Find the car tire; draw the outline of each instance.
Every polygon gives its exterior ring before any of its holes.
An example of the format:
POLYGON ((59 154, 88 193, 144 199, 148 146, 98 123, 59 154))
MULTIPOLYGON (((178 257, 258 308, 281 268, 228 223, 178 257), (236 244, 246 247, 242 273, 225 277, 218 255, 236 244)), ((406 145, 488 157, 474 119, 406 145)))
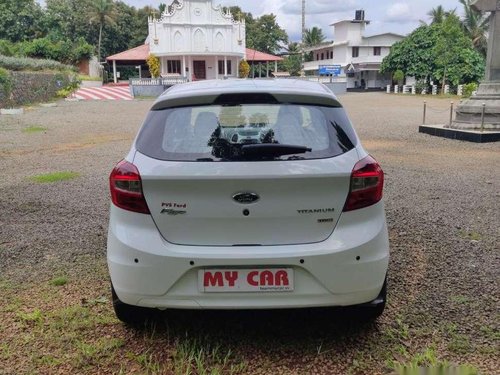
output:
POLYGON ((148 308, 130 305, 125 303, 120 300, 115 291, 113 285, 111 285, 112 298, 112 302, 115 314, 118 319, 124 323, 134 326, 141 326, 146 324, 146 323, 154 318, 153 310, 148 308))

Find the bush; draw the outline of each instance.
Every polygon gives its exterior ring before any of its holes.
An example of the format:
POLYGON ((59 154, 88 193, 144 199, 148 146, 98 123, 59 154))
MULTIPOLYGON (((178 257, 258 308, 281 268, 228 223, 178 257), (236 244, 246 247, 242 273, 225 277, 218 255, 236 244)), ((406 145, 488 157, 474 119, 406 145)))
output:
POLYGON ((393 80, 397 81, 400 86, 403 83, 405 76, 404 72, 400 70, 396 70, 393 75, 393 80))
POLYGON ((57 91, 56 96, 60 98, 66 98, 68 97, 79 88, 82 81, 81 80, 79 76, 75 74, 69 77, 58 74, 58 75, 55 76, 56 82, 68 82, 66 86, 61 89, 57 91))
POLYGON ((139 70, 132 66, 125 67, 123 66, 119 68, 120 74, 120 80, 128 80, 131 78, 138 78, 139 76, 139 70))
POLYGON ((94 48, 83 39, 81 38, 74 42, 68 40, 64 41, 53 41, 48 38, 39 38, 31 41, 20 43, 19 54, 28 57, 54 60, 59 62, 71 64, 76 64, 84 59, 89 58, 93 55, 94 48))
POLYGON ((152 54, 150 54, 147 60, 147 65, 148 63, 150 73, 152 78, 156 78, 160 77, 160 62, 159 58, 152 54))
POLYGON ((18 54, 19 50, 19 44, 15 44, 7 40, 0 39, 0 55, 9 56, 14 56, 18 54))
POLYGON ((468 83, 463 86, 463 97, 468 98, 472 96, 472 93, 478 89, 478 84, 476 83, 468 83))
POLYGON ((0 101, 3 101, 7 103, 10 101, 10 97, 12 89, 12 81, 9 73, 6 69, 0 68, 0 101))
POLYGON ((0 67, 8 70, 17 71, 40 71, 45 70, 68 71, 76 71, 75 67, 63 64, 56 61, 43 59, 23 58, 16 57, 12 57, 0 55, 0 67))
POLYGON ((250 67, 247 61, 246 60, 242 60, 239 65, 239 76, 242 78, 247 78, 250 72, 250 67))
POLYGON ((427 94, 431 93, 431 88, 427 82, 426 80, 418 80, 415 85, 417 93, 422 93, 425 89, 427 94))

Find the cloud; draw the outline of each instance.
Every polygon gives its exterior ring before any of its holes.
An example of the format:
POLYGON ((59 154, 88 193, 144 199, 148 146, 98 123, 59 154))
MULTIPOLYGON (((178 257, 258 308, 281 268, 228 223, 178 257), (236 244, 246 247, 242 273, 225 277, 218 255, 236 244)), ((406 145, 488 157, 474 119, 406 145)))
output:
POLYGON ((395 3, 388 8, 386 14, 387 18, 393 20, 402 18, 406 18, 411 15, 411 11, 410 6, 406 3, 395 3))
MULTIPOLYGON (((306 14, 322 14, 335 13, 347 11, 356 9, 359 5, 359 0, 306 0, 306 14)), ((297 0, 292 2, 288 1, 284 2, 280 10, 285 14, 289 14, 294 15, 301 14, 302 10, 302 5, 301 1, 297 0)))
POLYGON ((405 2, 397 2, 388 7, 385 14, 383 21, 388 23, 409 24, 413 24, 417 23, 421 17, 422 9, 413 9, 412 6, 405 2))

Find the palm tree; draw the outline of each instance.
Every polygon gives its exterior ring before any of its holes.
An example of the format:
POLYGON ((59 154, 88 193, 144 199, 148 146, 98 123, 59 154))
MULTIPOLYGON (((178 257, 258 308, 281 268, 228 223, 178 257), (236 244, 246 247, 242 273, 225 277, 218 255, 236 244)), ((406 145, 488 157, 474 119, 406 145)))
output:
POLYGON ((283 65, 286 70, 293 76, 299 76, 302 68, 302 51, 299 43, 291 42, 285 47, 287 56, 284 58, 283 65))
POLYGON ((103 28, 106 24, 115 25, 115 22, 117 15, 115 11, 115 5, 113 0, 92 0, 91 3, 89 18, 90 16, 90 23, 94 23, 99 25, 98 53, 98 61, 101 62, 101 54, 102 32, 103 28))
POLYGON ((489 17, 485 16, 471 7, 471 0, 459 0, 464 7, 464 17, 461 22, 464 31, 471 39, 475 49, 486 57, 487 45, 487 35, 489 27, 489 17))
POLYGON ((317 45, 323 42, 326 38, 323 33, 322 29, 317 27, 313 27, 312 29, 306 29, 305 31, 305 35, 304 42, 305 46, 312 46, 317 45))
POLYGON ((290 42, 287 47, 285 47, 286 50, 288 55, 300 55, 301 53, 301 51, 300 44, 296 42, 290 42))
POLYGON ((443 22, 448 16, 455 15, 456 13, 456 8, 455 10, 445 11, 442 5, 440 5, 435 8, 431 9, 427 14, 431 19, 431 24, 439 24, 443 22))

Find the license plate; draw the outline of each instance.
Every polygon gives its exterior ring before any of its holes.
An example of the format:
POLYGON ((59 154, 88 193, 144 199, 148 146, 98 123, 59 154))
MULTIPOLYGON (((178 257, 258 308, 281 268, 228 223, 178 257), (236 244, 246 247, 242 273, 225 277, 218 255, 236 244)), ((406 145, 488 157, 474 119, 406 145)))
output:
POLYGON ((198 271, 198 280, 199 290, 203 292, 289 292, 294 290, 293 268, 270 268, 262 269, 204 269, 198 271))

